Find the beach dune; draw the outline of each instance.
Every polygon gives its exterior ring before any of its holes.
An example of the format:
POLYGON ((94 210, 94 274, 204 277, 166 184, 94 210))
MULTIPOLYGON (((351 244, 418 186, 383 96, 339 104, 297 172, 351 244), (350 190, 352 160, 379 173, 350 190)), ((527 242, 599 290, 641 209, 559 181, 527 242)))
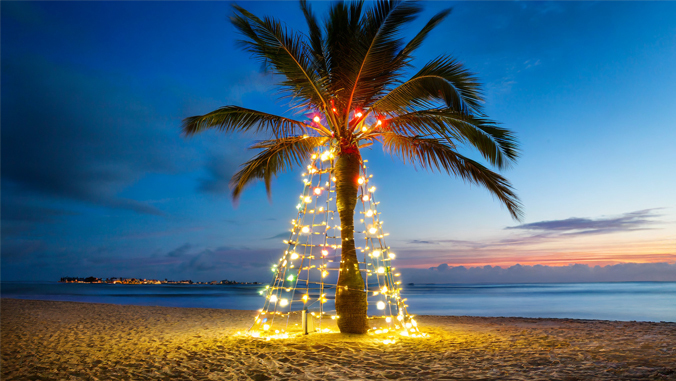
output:
POLYGON ((422 331, 430 335, 425 338, 401 338, 388 345, 376 336, 359 336, 330 333, 267 341, 236 334, 247 329, 256 313, 251 311, 113 305, 67 302, 1 299, 2 380, 39 380, 43 379, 106 380, 125 379, 230 380, 307 379, 315 380, 352 379, 399 379, 416 380, 441 379, 565 380, 598 379, 616 380, 631 379, 676 380, 676 323, 619 322, 564 319, 491 318, 439 316, 421 316, 417 318, 422 331))

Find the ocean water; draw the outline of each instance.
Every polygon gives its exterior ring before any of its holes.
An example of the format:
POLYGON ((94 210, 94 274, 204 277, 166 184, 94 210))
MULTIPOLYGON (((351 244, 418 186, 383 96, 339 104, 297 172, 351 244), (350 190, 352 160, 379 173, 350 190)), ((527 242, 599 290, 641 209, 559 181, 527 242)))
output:
MULTIPOLYGON (((676 322, 676 282, 628 282, 624 283, 576 283, 465 285, 460 284, 403 286, 402 296, 407 299, 409 313, 421 315, 450 315, 564 318, 634 321, 663 321, 676 322)), ((0 287, 0 296, 10 298, 156 306, 255 310, 262 307, 264 299, 257 293, 265 286, 257 285, 120 285, 98 284, 67 284, 55 282, 1 282, 0 287)))

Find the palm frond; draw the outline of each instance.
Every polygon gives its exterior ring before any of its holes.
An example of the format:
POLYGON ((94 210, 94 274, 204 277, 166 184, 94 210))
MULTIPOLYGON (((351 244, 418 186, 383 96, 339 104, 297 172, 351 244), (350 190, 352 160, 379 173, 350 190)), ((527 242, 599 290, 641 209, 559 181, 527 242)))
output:
POLYGON ((344 72, 340 73, 342 81, 348 92, 345 94, 346 100, 343 111, 346 116, 353 109, 353 105, 366 105, 389 85, 397 71, 398 67, 393 65, 396 56, 401 50, 402 40, 396 38, 397 33, 404 25, 413 20, 421 10, 420 6, 414 3, 396 0, 382 0, 376 2, 367 12, 360 27, 360 37, 357 44, 353 48, 350 64, 344 72))
POLYGON ((311 51, 314 60, 313 69, 319 74, 320 78, 326 78, 328 71, 324 54, 324 42, 321 29, 313 12, 312 11, 311 7, 306 0, 300 0, 300 6, 306 20, 309 31, 309 39, 311 51))
POLYGON ((515 162, 519 155, 518 143, 513 133, 506 129, 498 126, 496 122, 486 118, 464 115, 451 109, 428 109, 405 114, 387 120, 387 125, 391 131, 401 134, 409 135, 422 134, 434 134, 445 139, 450 142, 454 141, 466 143, 475 147, 486 160, 500 169, 505 169, 515 162))
POLYGON ((462 179, 484 187, 502 202, 507 208, 514 219, 520 220, 523 214, 520 202, 508 180, 480 164, 457 153, 443 141, 439 139, 400 135, 395 133, 385 132, 382 135, 384 148, 389 153, 399 157, 406 163, 419 164, 422 168, 443 171, 449 174, 461 177, 462 179))
POLYGON ((294 136, 277 139, 262 141, 250 147, 252 149, 263 149, 255 157, 242 165, 242 169, 235 174, 231 179, 230 184, 233 188, 232 196, 234 200, 237 200, 245 186, 257 180, 262 179, 265 181, 266 189, 269 197, 271 193, 271 182, 272 176, 290 169, 295 165, 302 166, 305 161, 307 161, 315 148, 326 143, 329 138, 321 137, 294 136))
POLYGON ((435 28, 451 13, 452 9, 450 8, 441 11, 431 18, 425 26, 414 38, 409 41, 406 45, 399 53, 396 58, 396 60, 401 62, 402 65, 408 64, 412 58, 411 54, 421 45, 431 31, 435 28))
MULTIPOLYGON (((316 127, 307 124, 302 122, 287 118, 254 110, 244 108, 237 106, 225 106, 206 114, 185 118, 183 121, 182 131, 187 136, 193 135, 210 128, 216 128, 227 133, 236 132, 243 132, 252 130, 257 133, 264 132, 270 133, 276 137, 285 137, 302 134, 310 130, 318 131, 316 127)), ((319 131, 322 135, 326 133, 319 131)))
POLYGON ((327 109, 327 105, 321 77, 313 69, 314 59, 308 50, 302 34, 290 32, 280 21, 268 17, 261 19, 239 6, 234 5, 236 12, 231 18, 232 23, 247 39, 238 41, 242 47, 253 54, 266 63, 277 73, 282 75, 286 78, 280 84, 296 102, 296 107, 327 109))
POLYGON ((478 80, 460 63, 448 56, 441 56, 427 64, 416 74, 410 79, 396 87, 372 105, 371 109, 380 114, 400 114, 418 110, 438 107, 440 102, 447 107, 466 115, 477 114, 481 115, 482 104, 483 100, 478 80))

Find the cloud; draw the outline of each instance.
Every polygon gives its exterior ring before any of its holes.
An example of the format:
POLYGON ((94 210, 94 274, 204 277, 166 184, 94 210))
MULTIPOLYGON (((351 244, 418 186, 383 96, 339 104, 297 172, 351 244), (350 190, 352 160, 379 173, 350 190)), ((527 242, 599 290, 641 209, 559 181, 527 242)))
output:
POLYGON ((449 266, 446 262, 437 266, 426 269, 416 269, 406 268, 402 269, 402 279, 408 283, 542 283, 599 282, 652 281, 676 281, 676 263, 626 263, 603 266, 589 266, 585 264, 576 264, 565 266, 547 266, 543 265, 525 266, 518 264, 505 268, 490 265, 481 267, 449 266))
POLYGON ((574 217, 562 220, 553 220, 536 222, 504 228, 508 230, 520 229, 519 230, 553 232, 569 235, 594 234, 603 234, 628 231, 643 230, 648 229, 648 226, 655 224, 654 218, 661 216, 653 212, 661 208, 653 208, 626 213, 618 217, 593 219, 589 218, 578 218, 574 217))
POLYGON ((407 243, 412 244, 428 244, 437 245, 441 243, 439 242, 446 242, 443 240, 412 240, 407 243))
POLYGON ((24 57, 20 58, 12 57, 2 62, 2 173, 3 193, 7 190, 12 195, 32 195, 36 200, 53 199, 69 199, 116 209, 130 210, 139 213, 161 215, 162 211, 147 203, 118 196, 122 190, 150 172, 173 172, 176 168, 171 158, 180 140, 178 132, 171 133, 154 118, 154 110, 136 94, 132 87, 119 84, 130 82, 94 73, 84 72, 37 57, 24 57))
POLYGON ((233 175, 237 170, 239 164, 232 158, 220 155, 222 156, 212 156, 209 160, 205 167, 205 168, 210 177, 200 179, 198 189, 200 192, 213 194, 226 195, 230 195, 230 190, 229 186, 230 180, 233 175))
POLYGON ((168 257, 182 257, 186 255, 193 246, 191 244, 187 243, 173 250, 169 251, 166 255, 168 257))

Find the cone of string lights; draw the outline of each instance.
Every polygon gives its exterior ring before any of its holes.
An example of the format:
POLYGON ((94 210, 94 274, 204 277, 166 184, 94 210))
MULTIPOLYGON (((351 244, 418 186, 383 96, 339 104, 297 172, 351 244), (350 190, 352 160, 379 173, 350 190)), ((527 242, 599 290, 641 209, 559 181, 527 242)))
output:
MULTIPOLYGON (((336 310, 336 293, 347 286, 338 286, 343 267, 341 261, 341 226, 337 220, 336 200, 335 153, 330 145, 318 149, 312 156, 306 172, 302 174, 302 192, 299 197, 296 218, 291 221, 292 226, 289 239, 284 241, 285 249, 278 263, 272 266, 273 277, 272 282, 259 292, 266 300, 247 333, 253 337, 284 338, 300 332, 308 333, 307 324, 310 319, 310 332, 331 332, 326 321, 341 319, 336 310), (298 327, 298 318, 305 310, 305 329, 298 327)), ((385 237, 389 234, 384 232, 375 194, 376 188, 372 183, 372 175, 367 174, 366 159, 359 163, 358 192, 356 201, 359 223, 355 224, 353 234, 358 246, 354 248, 359 252, 357 266, 364 281, 349 291, 358 292, 364 295, 368 331, 375 334, 395 334, 414 337, 422 336, 412 315, 408 314, 405 301, 401 296, 400 275, 392 264, 396 256, 386 244, 385 237)))

